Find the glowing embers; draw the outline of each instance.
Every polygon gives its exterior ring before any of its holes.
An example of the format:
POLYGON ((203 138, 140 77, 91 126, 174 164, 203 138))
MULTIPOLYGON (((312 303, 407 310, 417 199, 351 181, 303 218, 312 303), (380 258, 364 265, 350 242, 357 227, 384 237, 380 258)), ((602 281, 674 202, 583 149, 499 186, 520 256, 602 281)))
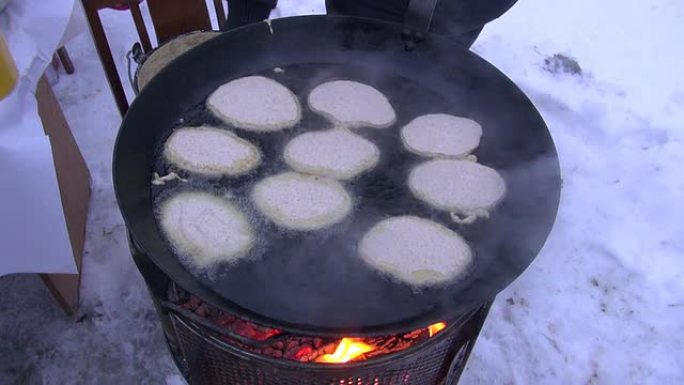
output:
POLYGON ((193 318, 199 318, 212 324, 212 329, 223 329, 226 333, 220 333, 219 338, 229 344, 250 352, 272 358, 313 364, 331 365, 362 361, 400 352, 424 342, 435 336, 448 326, 444 321, 408 332, 389 336, 328 338, 316 337, 290 334, 279 329, 263 326, 243 319, 211 307, 193 295, 179 306, 193 318))

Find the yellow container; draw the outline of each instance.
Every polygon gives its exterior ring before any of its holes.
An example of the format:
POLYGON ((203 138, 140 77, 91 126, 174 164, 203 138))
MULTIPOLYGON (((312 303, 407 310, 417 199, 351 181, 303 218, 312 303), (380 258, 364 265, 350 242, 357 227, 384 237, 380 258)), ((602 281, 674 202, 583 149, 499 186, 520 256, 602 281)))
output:
POLYGON ((17 83, 18 73, 17 69, 3 36, 0 33, 0 100, 5 98, 13 89, 17 83))

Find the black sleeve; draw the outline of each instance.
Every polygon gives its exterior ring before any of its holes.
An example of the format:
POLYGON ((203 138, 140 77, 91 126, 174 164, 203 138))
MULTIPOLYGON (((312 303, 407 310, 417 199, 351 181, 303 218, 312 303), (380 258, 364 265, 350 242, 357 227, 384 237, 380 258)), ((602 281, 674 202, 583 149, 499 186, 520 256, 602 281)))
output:
POLYGON ((263 21, 268 18, 272 9, 276 7, 277 3, 277 0, 228 0, 228 17, 226 23, 225 29, 232 29, 246 24, 263 21))
POLYGON ((481 29, 485 24, 499 17, 511 8, 518 0, 439 0, 436 6, 432 22, 432 32, 439 34, 459 34, 477 29, 481 29))
MULTIPOLYGON (((436 5, 432 25, 432 32, 443 34, 459 34, 479 29, 487 23, 500 16, 515 4, 517 0, 439 0, 436 5)), ((328 13, 371 18, 394 22, 403 23, 410 0, 326 0, 326 6, 328 13)), ((415 1, 425 1, 423 0, 411 0, 415 1)))
POLYGON ((329 14, 337 14, 351 16, 371 18, 394 22, 403 23, 405 13, 408 6, 409 0, 326 0, 326 9, 329 14))

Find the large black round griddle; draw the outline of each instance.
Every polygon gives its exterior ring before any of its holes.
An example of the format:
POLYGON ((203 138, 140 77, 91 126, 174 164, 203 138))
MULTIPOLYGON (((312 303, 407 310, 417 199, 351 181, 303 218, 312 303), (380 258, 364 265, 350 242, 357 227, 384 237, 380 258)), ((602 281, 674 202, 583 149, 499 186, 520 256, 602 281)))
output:
POLYGON ((471 52, 433 37, 409 45, 401 26, 354 18, 314 16, 274 20, 272 34, 265 22, 226 33, 188 52, 166 67, 137 97, 122 123, 114 154, 114 181, 118 202, 131 235, 144 253, 177 284, 214 305, 252 320, 302 333, 322 335, 357 334, 387 334, 409 330, 454 317, 493 297, 515 279, 535 258, 553 225, 559 201, 560 175, 556 152, 546 125, 526 96, 501 72, 471 52), (331 127, 329 122, 309 110, 305 101, 310 90, 321 82, 344 78, 370 84, 388 96, 398 114, 398 122, 390 128, 354 130, 377 144, 381 151, 381 161, 373 170, 344 185, 355 198, 354 212, 344 221, 320 232, 282 231, 256 212, 246 197, 256 180, 286 170, 281 153, 288 139, 299 133, 331 127), (233 79, 254 74, 268 76, 291 88, 302 102, 304 118, 296 128, 279 133, 251 133, 235 129, 239 135, 259 145, 267 162, 245 177, 213 180, 179 172, 190 181, 152 188, 152 172, 164 173, 175 170, 157 157, 160 146, 175 126, 205 124, 224 125, 204 109, 204 100, 215 88, 233 79), (432 209, 412 196, 405 185, 410 168, 426 159, 408 153, 400 143, 399 128, 419 114, 445 112, 474 119, 483 125, 484 135, 476 154, 480 162, 500 171, 507 183, 507 195, 489 218, 463 227, 452 222, 447 213, 432 209), (418 290, 393 281, 368 268, 356 255, 356 243, 373 224, 387 216, 412 214, 437 221, 464 235, 476 254, 475 261, 467 276, 442 287, 418 290), (251 219, 260 242, 248 258, 235 265, 218 265, 204 272, 187 268, 173 252, 156 225, 154 206, 173 192, 200 189, 230 194, 251 219), (284 72, 273 72, 279 66, 284 72))

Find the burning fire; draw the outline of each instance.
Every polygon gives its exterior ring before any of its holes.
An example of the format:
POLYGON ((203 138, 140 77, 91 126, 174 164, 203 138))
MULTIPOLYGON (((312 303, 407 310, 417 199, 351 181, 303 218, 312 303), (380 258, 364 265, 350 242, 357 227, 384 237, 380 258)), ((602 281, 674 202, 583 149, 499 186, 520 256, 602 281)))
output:
POLYGON ((431 337, 435 335, 442 330, 447 326, 445 322, 439 322, 429 326, 428 327, 429 336, 431 337))
POLYGON ((330 354, 325 354, 316 359, 316 362, 323 363, 345 363, 358 357, 363 354, 374 350, 375 348, 356 339, 348 338, 342 338, 334 353, 330 354))
MULTIPOLYGON (((315 361, 319 363, 345 363, 355 359, 364 354, 372 351, 376 349, 376 347, 366 344, 359 339, 346 337, 341 339, 334 353, 321 355, 315 361)), ((439 322, 428 326, 427 329, 430 337, 434 336, 448 325, 444 322, 439 322)))

